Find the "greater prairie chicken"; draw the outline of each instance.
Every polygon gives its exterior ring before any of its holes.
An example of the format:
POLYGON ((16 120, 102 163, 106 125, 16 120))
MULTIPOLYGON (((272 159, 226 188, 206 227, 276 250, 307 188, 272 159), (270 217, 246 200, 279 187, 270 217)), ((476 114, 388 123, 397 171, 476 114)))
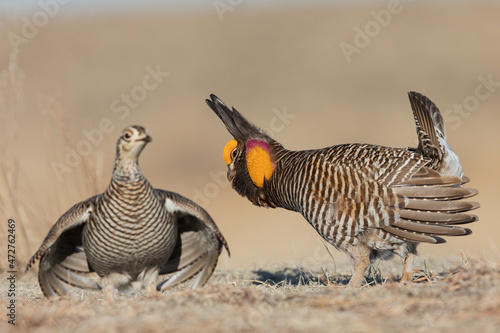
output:
POLYGON ((109 299, 114 287, 123 289, 138 284, 149 291, 166 289, 196 276, 192 288, 202 286, 213 273, 223 246, 229 251, 227 243, 209 214, 201 207, 179 194, 153 188, 139 168, 138 159, 142 150, 152 139, 142 126, 131 126, 123 130, 118 140, 111 182, 105 192, 92 197, 75 205, 60 217, 28 264, 26 271, 39 259, 39 284, 46 297, 69 294, 68 285, 91 289, 104 288, 109 299), (156 284, 157 276, 169 274, 170 278, 156 284), (96 272, 101 280, 91 278, 96 272))
POLYGON ((393 148, 368 144, 343 144, 321 149, 298 151, 288 150, 246 119, 234 108, 230 109, 214 95, 206 102, 222 121, 234 139, 228 142, 224 149, 223 156, 228 168, 227 176, 233 187, 239 194, 248 198, 254 205, 274 208, 279 207, 299 212, 326 241, 349 256, 354 266, 354 272, 349 284, 357 287, 363 282, 365 269, 377 258, 387 259, 396 254, 404 259, 402 280, 412 280, 412 257, 417 254, 417 243, 444 243, 442 236, 455 236, 471 234, 471 230, 457 225, 477 221, 478 217, 465 212, 480 207, 478 203, 458 200, 478 194, 476 190, 460 187, 469 180, 463 175, 458 157, 446 142, 443 119, 436 105, 420 93, 410 92, 409 97, 416 124, 419 143, 418 148, 393 148))

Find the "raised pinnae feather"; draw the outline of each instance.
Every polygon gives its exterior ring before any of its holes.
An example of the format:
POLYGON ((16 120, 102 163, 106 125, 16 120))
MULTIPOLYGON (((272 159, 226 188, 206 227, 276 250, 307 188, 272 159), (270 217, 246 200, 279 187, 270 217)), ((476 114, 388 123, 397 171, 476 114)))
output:
POLYGON ((259 137, 264 136, 261 130, 244 118, 234 107, 230 110, 216 95, 212 94, 210 96, 211 100, 206 99, 207 104, 222 121, 225 125, 227 129, 233 137, 237 140, 244 142, 251 138, 259 137))

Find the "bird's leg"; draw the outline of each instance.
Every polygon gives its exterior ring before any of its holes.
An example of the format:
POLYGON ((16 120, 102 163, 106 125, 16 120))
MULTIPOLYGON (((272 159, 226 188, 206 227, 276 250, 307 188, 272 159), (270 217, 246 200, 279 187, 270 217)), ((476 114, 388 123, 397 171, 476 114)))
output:
POLYGON ((354 272, 349 283, 348 282, 348 287, 355 288, 359 288, 364 280, 364 274, 366 270, 370 264, 370 249, 367 248, 360 245, 356 246, 351 246, 348 253, 353 263, 354 268, 354 272))
POLYGON ((407 253, 409 254, 404 258, 403 269, 400 282, 410 282, 412 281, 413 269, 413 261, 415 257, 415 255, 411 253, 407 253))
POLYGON ((157 292, 156 284, 156 280, 159 274, 159 267, 154 267, 150 268, 146 268, 139 276, 138 279, 142 281, 143 293, 148 296, 152 296, 156 294, 157 292))
POLYGON ((104 277, 102 278, 101 279, 101 288, 103 292, 105 301, 109 304, 115 303, 114 302, 114 286, 110 278, 108 277, 104 277))
POLYGON ((114 272, 101 277, 101 288, 103 291, 106 301, 111 305, 114 301, 114 291, 115 287, 124 286, 130 283, 131 279, 130 275, 124 273, 114 272))

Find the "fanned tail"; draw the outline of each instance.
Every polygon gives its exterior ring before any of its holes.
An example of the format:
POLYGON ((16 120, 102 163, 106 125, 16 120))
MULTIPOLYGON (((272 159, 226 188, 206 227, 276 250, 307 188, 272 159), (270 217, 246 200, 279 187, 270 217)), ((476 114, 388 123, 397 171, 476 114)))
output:
POLYGON ((444 123, 443 118, 437 106, 427 97, 417 92, 412 91, 408 93, 411 105, 414 115, 417 133, 419 140, 419 145, 417 150, 425 156, 431 158, 430 166, 443 175, 450 175, 458 177, 464 180, 460 161, 457 155, 451 148, 446 139, 444 123))

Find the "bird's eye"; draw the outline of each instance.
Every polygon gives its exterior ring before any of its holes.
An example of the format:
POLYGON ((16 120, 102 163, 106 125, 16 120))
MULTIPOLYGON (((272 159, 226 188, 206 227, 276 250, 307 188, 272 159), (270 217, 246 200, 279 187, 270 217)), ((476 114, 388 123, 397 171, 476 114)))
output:
POLYGON ((236 148, 232 150, 231 154, 231 158, 232 160, 236 159, 236 158, 238 154, 237 148, 236 148))
POLYGON ((122 136, 127 140, 131 138, 131 134, 128 132, 127 132, 122 136))

